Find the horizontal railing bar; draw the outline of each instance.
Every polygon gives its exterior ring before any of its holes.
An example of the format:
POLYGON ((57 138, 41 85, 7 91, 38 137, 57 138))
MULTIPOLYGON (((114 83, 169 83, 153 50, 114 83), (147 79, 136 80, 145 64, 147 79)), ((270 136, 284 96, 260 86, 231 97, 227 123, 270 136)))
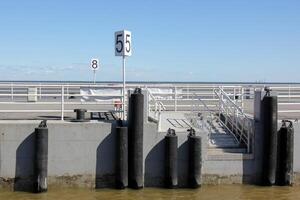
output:
MULTIPOLYGON (((44 113, 42 112, 49 113, 59 113, 62 111, 60 110, 0 110, 0 113, 5 113, 3 112, 8 113, 44 113)), ((121 110, 108 110, 110 111, 106 110, 87 110, 87 112, 124 112, 121 110)), ((73 110, 64 110, 64 112, 72 113, 75 111, 73 110)))
POLYGON ((300 110, 278 110, 279 113, 300 113, 300 110))
MULTIPOLYGON (((122 85, 121 84, 117 85, 91 85, 93 84, 89 85, 35 85, 29 84, 30 85, 24 84, 12 84, 14 85, 6 84, 0 84, 0 87, 7 87, 12 88, 10 87, 23 88, 33 87, 38 88, 56 88, 60 89, 63 86, 66 88, 75 88, 86 87, 90 87, 94 88, 96 87, 113 88, 118 88, 122 89, 122 85)), ((129 86, 131 85, 126 85, 129 86)))
MULTIPOLYGON (((0 104, 9 105, 61 105, 61 102, 0 102, 0 104)), ((123 105, 123 103, 122 102, 118 103, 110 102, 111 103, 99 102, 66 102, 65 100, 64 104, 67 105, 117 105, 123 105)))
MULTIPOLYGON (((197 99, 176 99, 178 101, 197 101, 197 99)), ((164 101, 175 101, 175 99, 155 99, 155 100, 164 101)), ((202 99, 205 101, 218 101, 218 99, 202 99)))
POLYGON ((278 95, 278 98, 300 98, 300 95, 278 95))
MULTIPOLYGON (((104 94, 94 94, 90 95, 82 94, 64 94, 65 97, 71 96, 78 97, 122 97, 122 95, 116 95, 106 94, 108 95, 104 94)), ((36 96, 40 97, 38 96, 47 97, 59 97, 57 96, 61 97, 61 94, 55 93, 57 94, 41 94, 43 95, 37 94, 13 94, 13 96, 24 97, 28 97, 28 96, 32 97, 36 96)), ((12 95, 10 94, 0 94, 0 96, 10 97, 12 95)))
POLYGON ((278 105, 300 105, 300 102, 292 102, 294 103, 289 102, 283 103, 284 102, 279 102, 278 105))
MULTIPOLYGON (((194 106, 189 104, 187 105, 177 105, 177 107, 189 107, 194 106)), ((165 107, 174 107, 174 105, 168 105, 164 104, 165 107)), ((206 105, 210 107, 214 107, 217 105, 206 105)), ((155 105, 154 105, 150 105, 148 106, 155 107, 155 105)), ((198 106, 202 106, 204 105, 200 105, 198 106)))
MULTIPOLYGON (((65 83, 61 84, 50 84, 52 83, 47 84, 43 83, 44 84, 32 84, 12 83, 14 84, 8 83, 0 83, 0 87, 49 87, 59 87, 63 86, 68 87, 77 87, 86 86, 101 87, 122 87, 122 84, 114 83, 108 83, 98 84, 100 83, 92 84, 87 84, 89 83, 83 84, 69 84, 65 83)), ((167 88, 173 87, 182 88, 205 88, 218 87, 222 84, 216 85, 205 84, 203 85, 198 85, 178 84, 160 84, 162 83, 154 84, 135 84, 127 83, 127 86, 133 87, 135 86, 151 88, 158 88, 156 87, 167 88)), ((222 85, 223 88, 241 88, 246 86, 236 85, 222 85)))

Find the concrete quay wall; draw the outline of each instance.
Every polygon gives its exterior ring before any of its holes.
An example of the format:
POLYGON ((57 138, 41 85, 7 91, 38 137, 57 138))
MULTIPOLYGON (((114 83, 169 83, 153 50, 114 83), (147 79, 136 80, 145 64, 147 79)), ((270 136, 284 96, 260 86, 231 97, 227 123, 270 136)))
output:
MULTIPOLYGON (((114 122, 97 122, 75 123, 64 121, 48 121, 49 133, 48 177, 49 186, 53 185, 70 187, 71 186, 93 188, 114 187, 115 161, 115 143, 114 122)), ((37 127, 40 121, 28 120, 10 121, 6 120, 0 121, 0 187, 9 187, 22 190, 30 186, 33 173, 34 145, 34 128, 37 127)), ((260 151, 259 136, 256 136, 254 143, 254 154, 238 154, 235 156, 229 156, 209 157, 207 153, 207 137, 206 133, 202 133, 203 164, 202 171, 204 184, 255 183, 259 169, 261 158, 260 151)), ((146 122, 144 126, 144 147, 143 151, 144 159, 144 180, 145 186, 151 186, 156 187, 163 186, 164 174, 164 137, 166 133, 157 132, 157 123, 146 122)), ((179 183, 183 187, 187 185, 188 161, 187 133, 177 133, 178 137, 178 161, 179 183)), ((300 152, 300 123, 294 123, 295 132, 294 159, 295 184, 300 183, 300 157, 298 156, 300 152)))

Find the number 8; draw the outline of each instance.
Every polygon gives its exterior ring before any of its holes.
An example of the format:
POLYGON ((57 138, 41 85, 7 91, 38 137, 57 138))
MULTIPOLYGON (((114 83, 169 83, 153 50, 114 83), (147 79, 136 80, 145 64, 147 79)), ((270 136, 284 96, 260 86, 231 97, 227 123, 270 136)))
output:
POLYGON ((97 68, 98 64, 97 65, 97 60, 92 60, 92 68, 95 68, 93 69, 97 68))

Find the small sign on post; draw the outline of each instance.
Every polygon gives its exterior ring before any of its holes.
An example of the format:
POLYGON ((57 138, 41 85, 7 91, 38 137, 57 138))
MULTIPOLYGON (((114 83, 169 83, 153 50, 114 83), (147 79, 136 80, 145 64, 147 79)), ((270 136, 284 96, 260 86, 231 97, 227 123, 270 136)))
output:
POLYGON ((91 58, 90 66, 93 71, 93 82, 95 85, 96 72, 99 68, 100 66, 99 59, 97 59, 93 58, 92 60, 91 58))
POLYGON ((122 56, 123 60, 123 90, 122 107, 123 113, 122 118, 125 119, 125 93, 126 89, 125 72, 125 57, 127 56, 131 56, 132 52, 131 37, 131 32, 126 30, 121 30, 123 31, 119 31, 115 32, 115 56, 122 56))

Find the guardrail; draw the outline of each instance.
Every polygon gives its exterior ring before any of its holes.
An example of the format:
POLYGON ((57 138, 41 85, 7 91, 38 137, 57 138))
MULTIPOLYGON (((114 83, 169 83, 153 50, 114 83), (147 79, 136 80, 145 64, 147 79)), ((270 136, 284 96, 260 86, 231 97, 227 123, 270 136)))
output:
MULTIPOLYGON (((85 97, 114 99, 122 101, 122 84, 107 83, 103 84, 54 84, 36 83, 32 84, 22 83, 0 83, 0 112, 48 112, 46 113, 60 112, 62 120, 65 112, 73 112, 67 107, 76 106, 90 106, 89 111, 106 111, 111 110, 120 113, 126 113, 126 105, 114 100, 91 101, 87 102, 75 101, 81 98, 85 97), (105 88, 109 90, 111 88, 118 89, 121 94, 80 94, 80 87, 93 88, 105 88), (25 105, 57 105, 55 108, 27 109, 25 105), (3 105, 24 105, 24 107, 19 109, 10 108, 3 105), (28 94, 28 88, 36 88, 36 94, 28 94), (35 97, 37 102, 28 102, 28 97, 35 97)), ((137 86, 148 90, 151 95, 149 106, 149 111, 159 112, 168 111, 190 111, 194 101, 200 98, 205 102, 208 107, 212 108, 216 106, 219 102, 214 90, 220 87, 231 99, 243 109, 245 108, 245 100, 249 100, 253 99, 255 88, 264 88, 263 84, 253 85, 231 85, 227 84, 223 85, 219 84, 182 84, 178 83, 170 84, 137 83, 127 85, 127 89, 133 89, 137 86)), ((300 86, 296 85, 280 86, 275 85, 270 88, 278 93, 279 107, 279 113, 300 113, 300 86)))
POLYGON ((247 147, 247 151, 249 154, 251 147, 251 139, 253 136, 253 120, 250 119, 244 112, 241 107, 236 104, 226 93, 222 88, 219 88, 214 91, 217 96, 218 96, 219 100, 218 112, 220 121, 226 128, 236 139, 239 143, 244 143, 247 147), (224 119, 221 118, 223 117, 224 119))
MULTIPOLYGON (((194 86, 186 85, 176 86, 172 86, 161 86, 151 87, 147 86, 148 90, 156 101, 160 101, 164 106, 166 111, 190 111, 193 104, 195 100, 201 99, 206 102, 208 107, 213 107, 219 102, 213 90, 219 87, 215 85, 200 85, 194 86)), ((228 95, 243 106, 243 100, 245 95, 244 92, 244 88, 241 86, 222 86, 223 90, 227 92, 228 95)), ((155 109, 155 104, 150 102, 150 109, 155 109)))
POLYGON ((278 97, 278 105, 281 107, 286 107, 284 108, 279 108, 278 111, 280 113, 299 113, 299 118, 300 116, 300 88, 299 86, 295 86, 289 85, 290 86, 282 87, 276 86, 272 86, 269 88, 273 90, 272 91, 276 92, 278 97))
POLYGON ((146 90, 149 98, 148 101, 149 101, 148 116, 152 117, 152 118, 158 122, 160 121, 160 116, 161 112, 166 110, 166 108, 162 102, 155 99, 155 97, 151 93, 147 87, 146 90), (152 110, 150 105, 154 105, 154 110, 153 108, 152 110))
POLYGON ((213 110, 207 105, 205 101, 204 101, 200 98, 198 98, 195 102, 192 108, 192 115, 194 116, 190 116, 190 121, 194 124, 200 129, 204 127, 204 125, 209 132, 208 138, 210 138, 210 136, 212 133, 212 126, 215 114, 215 110, 213 110), (200 125, 198 122, 200 121, 197 119, 201 119, 202 124, 200 125), (208 122, 209 124, 205 123, 208 122))
POLYGON ((87 106, 92 107, 87 111, 92 112, 97 112, 110 111, 123 114, 126 106, 126 98, 124 106, 122 103, 122 85, 116 85, 112 86, 108 85, 60 85, 49 84, 45 85, 39 84, 0 84, 0 106, 2 105, 0 112, 4 113, 59 113, 63 121, 65 113, 73 112, 73 109, 65 109, 65 106, 79 106, 83 107, 87 106), (119 91, 119 94, 114 93, 110 94, 105 93, 101 94, 81 94, 81 88, 104 89, 113 89, 119 91), (5 105, 23 106, 30 105, 32 106, 30 108, 12 109, 6 109, 5 105), (33 106, 41 105, 49 107, 55 107, 52 109, 46 108, 38 109, 33 106), (34 88, 33 93, 30 92, 29 88, 34 88), (93 98, 93 100, 88 100, 89 96, 93 98))

